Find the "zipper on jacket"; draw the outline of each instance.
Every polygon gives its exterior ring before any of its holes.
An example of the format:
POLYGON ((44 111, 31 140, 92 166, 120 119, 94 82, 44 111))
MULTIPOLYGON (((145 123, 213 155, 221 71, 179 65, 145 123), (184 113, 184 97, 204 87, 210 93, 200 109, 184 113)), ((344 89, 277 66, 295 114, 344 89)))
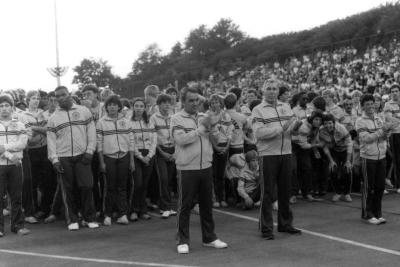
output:
POLYGON ((71 155, 73 158, 73 137, 72 124, 69 113, 69 111, 66 111, 67 113, 68 118, 70 126, 68 127, 70 127, 71 137, 71 155))
MULTIPOLYGON (((203 150, 202 139, 200 135, 199 134, 200 144, 200 169, 202 169, 202 160, 203 150)), ((196 115, 196 118, 192 118, 194 121, 197 129, 198 127, 198 119, 196 115)))
POLYGON ((117 125, 117 121, 114 122, 116 132, 117 142, 119 150, 118 153, 118 159, 121 151, 119 140, 118 133, 117 125))
MULTIPOLYGON (((5 126, 6 136, 6 144, 8 144, 8 126, 5 126)), ((8 161, 10 161, 6 158, 6 159, 7 164, 5 165, 8 165, 8 161)))
POLYGON ((142 128, 141 120, 139 120, 139 122, 141 130, 142 137, 143 149, 146 149, 144 139, 143 126, 142 128))
POLYGON ((168 124, 168 119, 165 119, 165 123, 167 127, 168 135, 168 142, 170 142, 171 138, 170 128, 169 130, 170 126, 168 124))
MULTIPOLYGON (((378 157, 378 161, 380 159, 380 155, 379 142, 379 137, 377 140, 378 157)), ((375 116, 373 120, 373 121, 375 129, 375 132, 377 130, 375 122, 375 116)))
MULTIPOLYGON (((200 140, 200 169, 204 169, 202 167, 202 161, 203 149, 202 140, 201 136, 199 136, 200 140)), ((198 121, 196 118, 196 124, 198 128, 198 121)))
MULTIPOLYGON (((282 138, 281 147, 281 151, 280 155, 282 155, 284 142, 284 132, 282 132, 282 138)), ((276 105, 274 108, 277 114, 279 121, 280 124, 283 130, 283 127, 278 111, 276 107, 276 105)))

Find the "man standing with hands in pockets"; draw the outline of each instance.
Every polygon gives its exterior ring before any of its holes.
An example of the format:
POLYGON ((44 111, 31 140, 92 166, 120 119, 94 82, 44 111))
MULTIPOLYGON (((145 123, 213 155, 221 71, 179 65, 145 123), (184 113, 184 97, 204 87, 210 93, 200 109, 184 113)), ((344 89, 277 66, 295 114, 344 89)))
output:
POLYGON ((269 80, 264 83, 262 90, 264 95, 264 101, 259 105, 253 109, 253 131, 257 140, 257 147, 260 157, 261 196, 262 202, 260 210, 260 227, 263 239, 273 240, 272 194, 275 182, 277 183, 278 203, 278 232, 285 232, 291 234, 299 234, 302 232, 292 226, 293 216, 289 204, 291 185, 290 185, 292 169, 291 170, 292 162, 291 155, 292 151, 291 142, 291 134, 300 127, 301 121, 297 120, 288 104, 278 101, 279 86, 277 82, 269 80))

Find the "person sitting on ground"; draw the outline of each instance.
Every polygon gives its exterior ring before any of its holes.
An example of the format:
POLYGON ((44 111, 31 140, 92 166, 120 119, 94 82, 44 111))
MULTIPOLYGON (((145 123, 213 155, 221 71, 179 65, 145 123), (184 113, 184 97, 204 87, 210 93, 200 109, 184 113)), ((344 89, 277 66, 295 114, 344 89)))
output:
POLYGON ((244 203, 244 209, 251 209, 255 206, 260 206, 260 194, 259 173, 258 156, 256 151, 252 150, 247 152, 245 156, 246 162, 244 167, 241 172, 241 175, 238 181, 237 189, 239 196, 243 199, 244 203))

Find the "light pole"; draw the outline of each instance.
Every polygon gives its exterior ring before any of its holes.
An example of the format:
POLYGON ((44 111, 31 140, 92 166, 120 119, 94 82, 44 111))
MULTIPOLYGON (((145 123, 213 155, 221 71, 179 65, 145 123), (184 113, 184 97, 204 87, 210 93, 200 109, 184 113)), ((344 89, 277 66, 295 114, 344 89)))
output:
POLYGON ((54 5, 55 25, 55 29, 56 49, 56 67, 47 69, 51 75, 57 79, 57 86, 61 86, 61 82, 60 78, 67 72, 68 68, 69 67, 60 67, 59 60, 59 55, 58 36, 58 31, 57 12, 57 0, 54 0, 54 5))

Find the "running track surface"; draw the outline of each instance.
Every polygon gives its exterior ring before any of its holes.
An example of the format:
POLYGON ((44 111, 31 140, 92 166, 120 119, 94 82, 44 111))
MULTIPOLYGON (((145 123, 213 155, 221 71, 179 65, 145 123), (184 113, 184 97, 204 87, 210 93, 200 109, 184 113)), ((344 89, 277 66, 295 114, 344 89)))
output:
POLYGON ((158 266, 162 267, 177 266, 360 266, 397 266, 400 259, 400 205, 399 207, 400 195, 393 194, 384 196, 383 209, 387 224, 378 226, 368 225, 360 220, 360 197, 354 196, 353 203, 331 203, 328 195, 323 202, 311 203, 300 200, 293 207, 295 226, 305 230, 301 236, 292 236, 275 232, 275 241, 262 240, 258 231, 258 210, 244 211, 233 208, 219 209, 214 212, 217 236, 229 244, 229 248, 221 250, 201 246, 200 224, 198 215, 191 215, 191 250, 189 255, 177 255, 175 245, 176 217, 165 220, 155 216, 149 221, 139 221, 126 226, 114 225, 94 230, 84 228, 76 232, 68 232, 62 221, 47 225, 28 225, 32 231, 31 235, 22 237, 9 233, 9 225, 6 226, 6 236, 0 239, 0 266, 114 266, 158 266))

